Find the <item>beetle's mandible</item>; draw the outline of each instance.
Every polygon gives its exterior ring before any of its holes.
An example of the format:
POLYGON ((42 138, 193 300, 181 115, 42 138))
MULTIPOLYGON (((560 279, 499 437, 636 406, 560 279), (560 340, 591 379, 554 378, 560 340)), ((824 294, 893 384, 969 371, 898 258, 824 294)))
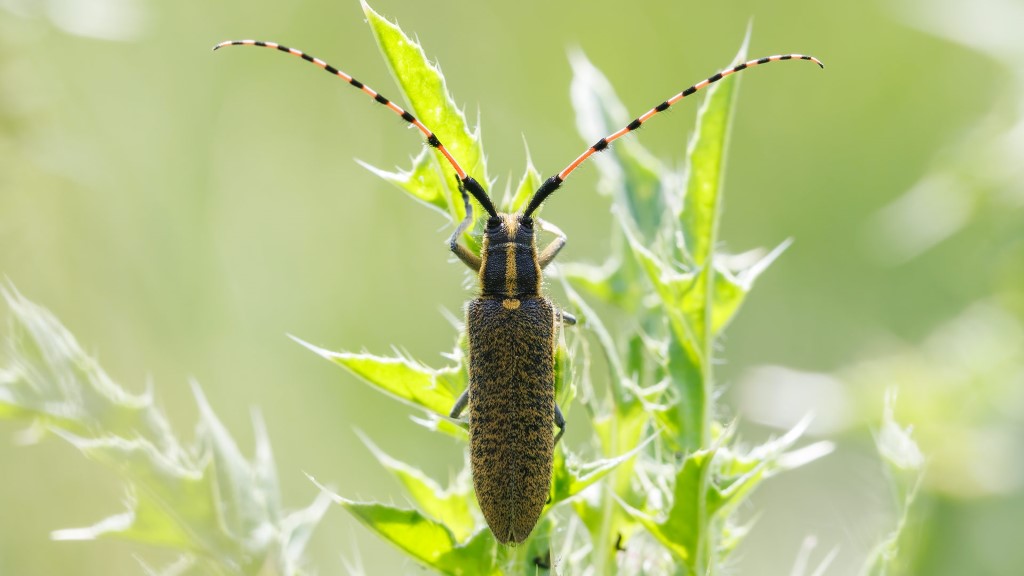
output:
POLYGON ((256 46, 274 49, 302 58, 351 84, 417 128, 425 136, 427 143, 442 154, 455 171, 466 214, 449 239, 449 249, 478 276, 480 294, 466 305, 466 318, 469 346, 469 385, 449 414, 456 419, 469 407, 470 459, 475 492, 482 512, 495 538, 503 544, 521 544, 533 530, 549 497, 555 444, 564 432, 565 421, 555 401, 554 378, 555 349, 558 330, 563 323, 574 324, 576 319, 560 310, 542 294, 542 272, 564 246, 567 238, 559 229, 533 216, 547 197, 559 189, 566 178, 587 159, 689 95, 725 77, 757 65, 790 59, 810 60, 823 67, 817 58, 799 54, 777 55, 751 60, 727 69, 681 91, 588 148, 560 172, 550 177, 538 188, 521 214, 498 213, 484 188, 469 175, 429 128, 396 104, 344 72, 304 52, 272 42, 241 40, 218 43, 213 50, 232 45, 256 46), (458 242, 474 221, 471 195, 488 215, 479 256, 458 242), (555 239, 541 251, 535 241, 540 229, 555 233, 555 239))

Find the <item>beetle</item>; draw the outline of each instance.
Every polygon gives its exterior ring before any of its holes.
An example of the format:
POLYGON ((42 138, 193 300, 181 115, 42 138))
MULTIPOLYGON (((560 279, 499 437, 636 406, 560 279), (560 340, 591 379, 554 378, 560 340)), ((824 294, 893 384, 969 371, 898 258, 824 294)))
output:
POLYGON ((561 324, 575 324, 575 318, 555 306, 542 292, 543 269, 550 264, 566 244, 566 235, 556 227, 533 216, 545 200, 560 188, 565 179, 590 157, 686 97, 730 75, 758 65, 785 60, 808 60, 825 67, 816 57, 799 54, 783 54, 751 60, 719 72, 663 101, 619 130, 597 141, 558 173, 545 180, 530 199, 523 212, 500 213, 480 183, 468 174, 431 130, 403 108, 341 70, 305 52, 273 42, 236 39, 215 45, 214 50, 233 45, 265 47, 297 56, 346 81, 417 128, 423 134, 428 145, 439 151, 454 170, 466 215, 448 240, 449 250, 478 276, 479 294, 465 305, 469 355, 469 385, 456 402, 449 416, 456 419, 469 407, 470 461, 475 493, 486 521, 496 539, 503 544, 522 544, 537 523, 550 494, 554 447, 565 431, 566 422, 555 400, 554 373, 556 339, 561 324), (487 215, 479 256, 458 241, 475 220, 470 195, 487 215), (547 246, 538 251, 537 238, 540 229, 556 235, 547 246))

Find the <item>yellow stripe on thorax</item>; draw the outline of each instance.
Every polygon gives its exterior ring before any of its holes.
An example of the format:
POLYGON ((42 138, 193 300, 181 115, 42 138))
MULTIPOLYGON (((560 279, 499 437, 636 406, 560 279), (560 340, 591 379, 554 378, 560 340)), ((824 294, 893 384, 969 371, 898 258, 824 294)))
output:
POLYGON ((508 237, 510 241, 506 246, 505 294, 512 297, 516 294, 517 286, 516 246, 515 241, 519 223, 516 217, 510 214, 503 214, 503 218, 508 237))

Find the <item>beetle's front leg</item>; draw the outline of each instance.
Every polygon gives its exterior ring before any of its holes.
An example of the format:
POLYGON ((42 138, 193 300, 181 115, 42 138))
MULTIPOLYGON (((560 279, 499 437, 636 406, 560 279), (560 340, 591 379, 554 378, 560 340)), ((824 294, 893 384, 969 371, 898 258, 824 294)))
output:
POLYGON ((475 272, 479 272, 481 265, 481 258, 472 252, 465 246, 459 243, 459 239, 468 227, 472 224, 473 216, 472 206, 468 195, 462 182, 457 179, 458 183, 458 187, 464 202, 466 216, 448 240, 450 250, 464 263, 475 272))
POLYGON ((537 218, 537 220, 543 230, 553 233, 557 237, 538 255, 538 263, 543 270, 556 256, 565 245, 567 241, 567 238, 563 231, 556 226, 544 220, 537 218))

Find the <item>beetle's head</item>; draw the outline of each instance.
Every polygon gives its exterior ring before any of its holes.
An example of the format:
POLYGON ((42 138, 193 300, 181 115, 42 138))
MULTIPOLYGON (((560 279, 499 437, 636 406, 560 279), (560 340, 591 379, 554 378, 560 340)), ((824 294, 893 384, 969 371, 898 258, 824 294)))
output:
POLYGON ((540 269, 537 261, 535 225, 534 219, 521 213, 498 213, 487 219, 481 251, 482 263, 480 270, 481 285, 484 294, 515 298, 539 293, 540 269))

